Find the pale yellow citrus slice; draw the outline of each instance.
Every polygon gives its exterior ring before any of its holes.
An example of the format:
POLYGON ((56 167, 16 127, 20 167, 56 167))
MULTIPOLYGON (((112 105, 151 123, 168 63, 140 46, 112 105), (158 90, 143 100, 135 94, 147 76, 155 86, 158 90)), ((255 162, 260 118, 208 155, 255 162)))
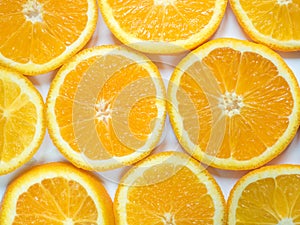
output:
POLYGON ((175 0, 146 0, 142 1, 128 0, 115 1, 113 0, 99 0, 99 6, 106 24, 115 36, 124 43, 141 51, 152 53, 172 53, 184 51, 194 48, 210 38, 217 29, 225 13, 227 0, 187 0, 183 1, 175 0))
POLYGON ((181 61, 177 66, 170 80, 168 94, 168 109, 172 126, 179 141, 184 148, 197 159, 207 164, 218 168, 239 170, 244 169, 250 169, 261 166, 281 153, 288 145, 296 133, 299 125, 300 117, 300 90, 295 76, 280 56, 265 46, 235 39, 218 39, 209 42, 198 48, 181 61))
POLYGON ((117 46, 101 46, 85 50, 78 54, 60 69, 51 85, 47 100, 47 113, 49 133, 54 143, 67 159, 79 167, 91 170, 105 170, 119 167, 125 164, 131 164, 148 155, 159 142, 163 130, 166 113, 165 92, 164 84, 157 68, 148 58, 125 48, 117 46))
POLYGON ((58 163, 57 162, 34 167, 17 178, 8 186, 2 202, 0 217, 1 225, 19 224, 26 225, 32 224, 41 225, 49 224, 54 225, 88 225, 110 225, 114 224, 113 209, 110 197, 100 181, 94 176, 70 165, 65 163, 58 163))
POLYGON ((92 35, 96 27, 98 13, 97 8, 96 0, 19 0, 15 1, 9 0, 0 0, 0 63, 28 75, 35 75, 48 72, 62 65, 65 60, 80 50, 88 41, 92 35))
POLYGON ((226 224, 226 210, 225 201, 220 188, 212 176, 195 160, 184 153, 174 152, 162 152, 151 156, 142 161, 128 171, 123 177, 120 182, 115 196, 114 205, 116 224, 121 225, 138 225, 142 224, 147 225, 159 224, 164 225, 170 224, 183 225, 187 224, 208 225, 219 225, 226 224))
POLYGON ((300 195, 299 191, 300 181, 300 165, 277 165, 275 166, 268 166, 251 172, 240 179, 231 191, 228 201, 228 225, 242 225, 247 224, 266 225, 295 225, 300 224, 300 195))
POLYGON ((32 83, 22 75, 9 69, 0 67, 0 175, 6 174, 18 168, 30 160, 36 152, 40 146, 44 137, 46 128, 43 99, 32 83))
POLYGON ((300 0, 256 0, 252 1, 242 0, 230 0, 231 6, 236 17, 245 32, 254 40, 264 44, 274 49, 284 51, 295 51, 300 50, 300 0))

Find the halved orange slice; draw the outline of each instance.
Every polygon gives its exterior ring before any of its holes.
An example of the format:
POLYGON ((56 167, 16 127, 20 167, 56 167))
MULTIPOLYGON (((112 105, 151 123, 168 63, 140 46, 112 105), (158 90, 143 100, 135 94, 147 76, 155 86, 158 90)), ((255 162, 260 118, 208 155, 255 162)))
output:
POLYGON ((36 0, 20 0, 16 1, 8 0, 0 0, 0 63, 28 75, 35 75, 48 72, 62 65, 65 60, 80 50, 88 42, 96 27, 98 13, 97 8, 96 0, 36 0))
POLYGON ((116 1, 112 0, 100 0, 99 5, 104 19, 108 27, 117 38, 126 44, 141 51, 152 53, 172 53, 184 51, 194 48, 210 38, 217 29, 225 13, 227 0, 187 0, 183 1, 171 0, 145 0, 141 1, 127 0, 116 1))
POLYGON ((300 90, 295 76, 280 56, 265 46, 235 39, 218 39, 209 42, 195 50, 180 62, 176 68, 170 80, 168 94, 168 109, 172 126, 182 146, 197 159, 207 164, 218 168, 239 170, 256 168, 266 163, 281 153, 288 145, 296 133, 300 122, 300 90))
POLYGON ((79 167, 91 170, 106 170, 133 163, 148 155, 159 142, 163 130, 166 113, 165 92, 164 84, 157 68, 148 58, 123 47, 115 46, 101 46, 82 51, 74 57, 60 69, 51 85, 47 100, 47 113, 49 133, 54 143, 67 159, 79 167))
POLYGON ((228 225, 258 224, 291 225, 295 225, 300 223, 300 199, 299 195, 300 177, 300 165, 277 165, 275 166, 268 166, 251 172, 240 179, 231 191, 228 201, 228 225))
POLYGON ((160 224, 174 224, 181 225, 186 224, 209 225, 226 225, 226 210, 225 201, 220 188, 212 176, 195 160, 184 153, 174 152, 162 152, 151 156, 139 163, 128 171, 121 180, 115 196, 114 205, 116 224, 121 225, 138 225, 143 224, 147 225, 160 224))
POLYGON ((2 225, 15 224, 24 224, 22 225, 36 224, 40 225, 45 224, 61 225, 78 224, 93 224, 110 225, 114 224, 113 209, 110 197, 100 181, 94 176, 70 165, 65 163, 50 163, 43 165, 37 166, 31 169, 17 178, 8 186, 1 205, 0 220, 2 225))
POLYGON ((22 75, 7 68, 0 67, 0 175, 6 174, 18 168, 30 160, 39 148, 43 140, 46 130, 46 126, 43 100, 40 94, 31 82, 22 75))
POLYGON ((300 50, 300 0, 263 0, 265 1, 257 0, 250 1, 244 0, 230 0, 233 11, 245 32, 254 40, 264 44, 274 49, 284 51, 295 51, 300 50))

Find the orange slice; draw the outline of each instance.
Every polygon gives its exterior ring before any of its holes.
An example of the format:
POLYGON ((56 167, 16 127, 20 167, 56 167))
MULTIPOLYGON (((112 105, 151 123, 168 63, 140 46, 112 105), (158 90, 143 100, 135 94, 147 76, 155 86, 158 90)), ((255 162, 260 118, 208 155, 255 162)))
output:
POLYGON ((45 135, 46 125, 44 117, 44 105, 42 97, 31 82, 27 80, 24 76, 18 73, 2 67, 0 67, 0 175, 6 174, 18 168, 30 160, 41 144, 44 136, 45 135))
POLYGON ((158 143, 163 130, 166 113, 165 93, 164 84, 157 68, 148 58, 125 48, 116 46, 102 46, 85 50, 78 54, 60 69, 51 85, 47 100, 47 114, 50 137, 61 152, 76 166, 90 170, 107 170, 136 162, 149 154, 158 143))
POLYGON ((266 163, 281 153, 288 145, 296 133, 300 122, 300 90, 295 77, 281 57, 267 47, 249 42, 233 39, 216 39, 200 47, 183 59, 176 68, 170 80, 168 94, 170 120, 176 135, 183 147, 197 159, 207 164, 218 168, 235 170, 256 168, 266 163))
POLYGON ((0 220, 2 225, 15 224, 21 224, 25 225, 34 224, 40 225, 49 224, 57 225, 80 224, 95 224, 110 225, 114 224, 112 202, 104 187, 97 178, 66 163, 51 163, 43 165, 37 166, 23 174, 12 182, 7 188, 2 204, 0 215, 0 220))
POLYGON ((184 51, 196 47, 211 37, 218 27, 225 12, 227 0, 188 0, 184 1, 168 0, 153 0, 135 1, 131 0, 127 1, 100 0, 99 5, 104 19, 107 25, 115 36, 124 43, 141 51, 152 53, 172 53, 184 51))
POLYGON ((258 0, 251 1, 243 0, 230 0, 232 9, 244 31, 254 40, 264 44, 274 49, 284 51, 295 51, 300 50, 300 0, 268 0, 264 1, 258 0))
POLYGON ((143 224, 147 225, 160 224, 174 224, 181 225, 186 224, 209 225, 219 225, 226 224, 226 213, 225 201, 221 191, 218 185, 211 175, 195 160, 183 153, 175 152, 165 152, 152 155, 127 172, 121 180, 115 196, 114 205, 116 224, 129 225, 138 225, 143 224))
POLYGON ((228 225, 257 224, 291 225, 300 224, 300 200, 299 196, 300 176, 300 165, 277 165, 275 166, 270 166, 253 171, 248 174, 239 180, 232 190, 229 197, 228 204, 228 210, 229 216, 228 225))
POLYGON ((58 67, 69 57, 73 55, 83 47, 88 41, 96 28, 97 18, 97 9, 96 0, 76 0, 72 1, 68 0, 21 0, 17 1, 5 0, 1 0, 0 5, 0 63, 19 71, 24 74, 35 75, 48 72, 58 67))

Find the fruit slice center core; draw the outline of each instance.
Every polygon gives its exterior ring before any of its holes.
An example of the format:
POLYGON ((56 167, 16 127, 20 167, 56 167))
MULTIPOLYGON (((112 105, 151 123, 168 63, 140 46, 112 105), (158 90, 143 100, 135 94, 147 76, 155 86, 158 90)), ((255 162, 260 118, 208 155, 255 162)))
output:
POLYGON ((42 4, 35 0, 28 0, 23 6, 23 12, 27 20, 32 22, 33 23, 41 22, 43 21, 42 16, 42 4))
POLYGON ((292 3, 292 0, 277 0, 279 5, 286 5, 292 3))
MULTIPOLYGON (((9 110, 3 109, 3 111, 0 107, 0 113, 2 111, 2 115, 1 117, 5 118, 9 118, 10 117, 10 113, 9 110)), ((1 114, 0 114, 0 115, 1 115, 1 114)))
POLYGON ((154 5, 161 5, 165 6, 172 5, 177 1, 175 0, 154 0, 154 5))
POLYGON ((73 225, 74 223, 72 219, 73 218, 68 218, 64 221, 63 225, 73 225))
POLYGON ((281 220, 277 225, 295 225, 292 219, 290 218, 285 218, 281 220))
POLYGON ((107 124, 108 124, 108 122, 111 118, 112 111, 111 108, 111 103, 110 101, 106 101, 102 99, 95 105, 96 114, 96 118, 99 122, 100 120, 102 121, 107 124))
POLYGON ((175 220, 172 214, 170 213, 165 213, 163 219, 164 224, 167 225, 176 225, 175 220))
POLYGON ((226 115, 227 115, 230 117, 240 113, 240 111, 244 104, 243 105, 243 100, 241 96, 238 95, 234 92, 225 92, 227 93, 223 94, 221 100, 220 98, 220 102, 219 107, 223 109, 226 115))

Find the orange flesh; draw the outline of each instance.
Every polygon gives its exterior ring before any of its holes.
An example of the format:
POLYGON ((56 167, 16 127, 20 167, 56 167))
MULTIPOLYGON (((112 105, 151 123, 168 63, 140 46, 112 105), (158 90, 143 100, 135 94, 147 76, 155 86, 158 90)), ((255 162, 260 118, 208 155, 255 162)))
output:
POLYGON ((240 197, 236 211, 237 225, 241 225, 245 223, 266 224, 279 224, 280 221, 285 218, 291 218, 295 224, 300 223, 300 199, 299 195, 300 175, 281 175, 274 178, 267 178, 259 180, 247 186, 240 197))
MULTIPOLYGON (((238 160, 245 160, 250 159, 263 153, 267 148, 272 146, 285 131, 289 123, 289 117, 293 108, 293 99, 288 85, 278 72, 274 64, 268 60, 254 53, 246 52, 241 52, 228 48, 220 48, 213 51, 203 59, 203 63, 209 67, 215 77, 221 93, 233 92, 242 97, 243 105, 239 113, 230 117, 226 116, 225 133, 224 138, 219 150, 206 153, 222 158, 234 158, 238 160)), ((192 133, 193 128, 191 124, 184 129, 188 130, 191 129, 189 133, 191 139, 198 140, 197 144, 205 151, 211 134, 212 122, 212 115, 215 109, 219 107, 217 101, 212 106, 207 100, 207 96, 197 83, 187 74, 183 74, 181 78, 180 88, 185 92, 187 92, 198 113, 198 131, 192 133)), ((184 103, 179 103, 179 111, 185 112, 184 103)), ((182 116, 190 120, 190 117, 181 113, 182 116)), ((216 100, 223 97, 215 95, 216 100)), ((190 67, 198 66, 195 64, 190 67)), ((201 77, 201 74, 196 75, 201 77)))
MULTIPOLYGON (((87 22, 87 2, 78 0, 73 1, 65 0, 49 0, 51 1, 42 0, 36 1, 43 7, 40 13, 41 21, 33 22, 27 19, 26 15, 23 14, 24 5, 30 2, 34 2, 31 0, 15 0, 12 5, 10 0, 1 0, 0 5, 0 53, 6 57, 20 63, 27 63, 31 61, 37 64, 42 64, 49 61, 63 53, 69 45, 76 41, 84 29, 87 22)), ((33 17, 38 11, 30 13, 33 17)))
MULTIPOLYGON (((127 145, 116 133, 116 128, 112 123, 111 119, 98 119, 96 115, 96 104, 100 102, 104 102, 113 106, 117 97, 122 94, 123 89, 130 84, 141 79, 151 79, 147 71, 136 63, 132 63, 124 68, 120 68, 108 77, 104 84, 100 82, 82 92, 82 96, 78 96, 78 89, 73 87, 78 87, 85 71, 97 60, 102 60, 106 63, 112 60, 115 64, 129 60, 120 56, 119 58, 108 56, 102 58, 92 57, 78 64, 75 70, 70 72, 65 78, 64 83, 60 88, 60 92, 55 104, 55 112, 62 136, 71 146, 75 151, 80 152, 81 146, 85 146, 94 144, 94 151, 91 147, 85 154, 92 159, 106 159, 112 156, 122 156, 130 154, 136 150, 127 145), (74 132, 74 108, 76 106, 83 118, 75 121, 80 124, 78 133, 74 132), (90 132, 83 130, 88 128, 88 126, 95 126, 96 130, 96 137, 90 137, 90 132), (84 114, 88 111, 93 112, 92 115, 84 114), (93 92, 96 93, 93 101, 93 92)), ((156 97, 151 97, 140 99, 130 109, 128 115, 123 115, 122 111, 130 106, 122 105, 118 108, 114 108, 115 112, 120 112, 121 116, 118 121, 123 126, 128 122, 129 129, 135 138, 144 142, 153 130, 152 123, 157 118, 157 108, 156 97)), ((104 76, 106 70, 102 65, 101 70, 104 76)), ((135 93, 131 92, 131 96, 127 95, 126 98, 132 98, 135 93)))
POLYGON ((128 225, 141 224, 149 225, 156 224, 162 225, 167 224, 197 224, 202 225, 207 224, 213 224, 214 211, 215 211, 212 199, 208 194, 205 185, 200 183, 198 177, 186 167, 180 168, 174 176, 174 174, 166 179, 160 180, 160 182, 153 182, 153 178, 157 177, 157 174, 163 174, 173 168, 174 164, 165 164, 162 166, 147 170, 147 174, 144 175, 142 180, 137 180, 137 186, 134 184, 129 187, 128 194, 128 201, 126 205, 127 219, 128 225), (154 184, 143 186, 139 186, 144 182, 148 180, 154 184), (171 223, 173 219, 176 223, 171 223))
POLYGON ((126 32, 142 40, 167 41, 173 41, 186 39, 202 30, 209 22, 213 14, 213 10, 215 6, 215 1, 213 0, 204 1, 195 0, 175 1, 171 4, 166 3, 162 4, 157 4, 157 6, 153 0, 135 1, 137 0, 131 1, 125 0, 117 1, 109 0, 107 1, 113 12, 114 18, 126 32))
POLYGON ((76 223, 73 224, 97 224, 97 210, 93 201, 84 188, 77 182, 58 177, 58 178, 45 179, 40 183, 35 184, 29 187, 27 191, 25 192, 18 198, 17 203, 16 216, 13 224, 29 224, 33 221, 37 224, 52 224, 63 225, 63 222, 70 218, 76 223))
POLYGON ((7 80, 4 82, 0 79, 0 161, 8 162, 21 154, 26 146, 29 146, 33 139, 34 138, 37 120, 37 114, 36 109, 33 103, 31 103, 29 97, 23 93, 21 89, 13 82, 7 80))
POLYGON ((254 1, 240 0, 240 3, 243 9, 244 10, 254 26, 258 31, 265 35, 270 36, 276 39, 285 41, 290 40, 300 40, 300 23, 299 25, 300 17, 300 0, 294 0, 290 3, 281 5, 276 2, 278 1, 264 1, 256 0, 254 1))

